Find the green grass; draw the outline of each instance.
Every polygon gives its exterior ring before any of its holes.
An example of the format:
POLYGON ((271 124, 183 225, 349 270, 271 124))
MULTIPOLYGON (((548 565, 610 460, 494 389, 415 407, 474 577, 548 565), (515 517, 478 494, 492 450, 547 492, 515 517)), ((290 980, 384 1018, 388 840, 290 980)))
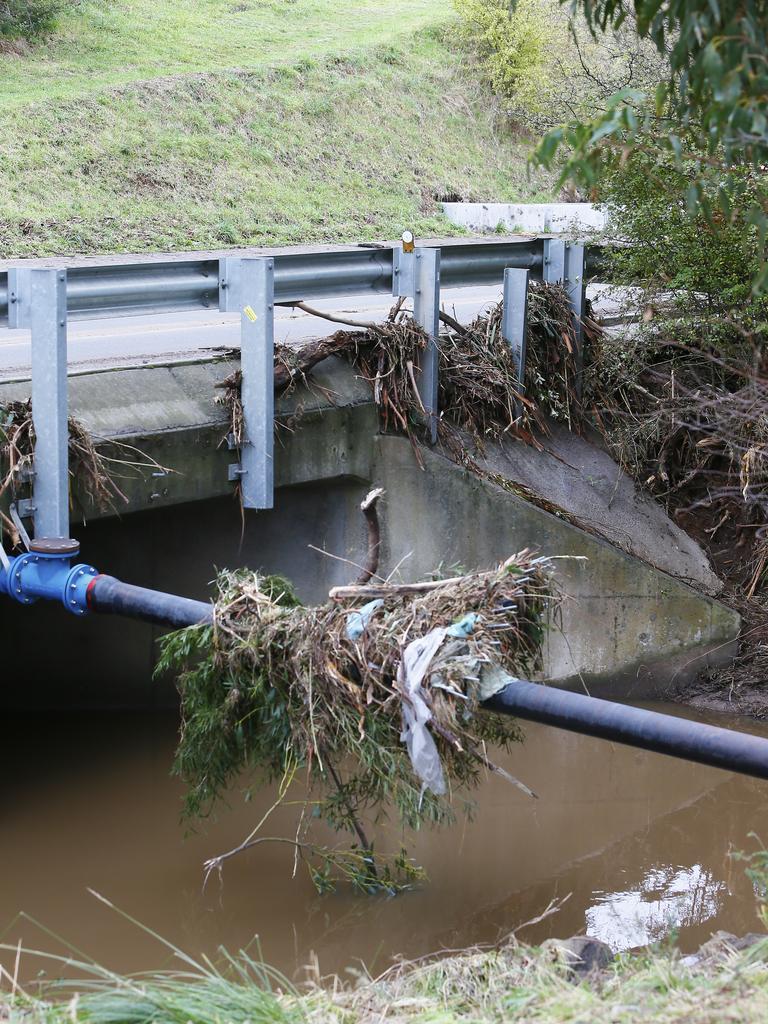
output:
POLYGON ((527 143, 500 134, 489 97, 481 91, 455 45, 447 0, 185 0, 88 0, 61 24, 59 35, 17 54, 0 54, 0 259, 18 256, 225 247, 233 245, 355 241, 397 236, 408 225, 420 235, 451 232, 433 197, 449 193, 472 199, 514 200, 545 195, 549 180, 526 178, 527 143))
MULTIPOLYGON (((732 954, 710 965, 690 969, 672 952, 624 958, 597 977, 580 983, 571 980, 552 948, 536 949, 513 944, 494 952, 471 951, 419 965, 399 967, 376 980, 364 980, 354 988, 341 982, 301 993, 243 953, 234 958, 223 954, 219 967, 207 962, 197 964, 182 954, 179 971, 122 978, 92 964, 70 965, 85 975, 81 980, 46 987, 40 996, 17 990, 11 995, 16 949, 4 949, 6 997, 0 991, 0 1020, 13 1024, 301 1024, 510 1024, 651 1024, 757 1024, 768 1019, 768 952, 765 941, 746 953, 732 954)), ((21 954, 22 971, 28 953, 21 954)))
POLYGON ((451 3, 431 0, 186 0, 86 0, 59 23, 57 34, 14 57, 8 55, 0 67, 0 91, 4 104, 74 97, 106 87, 173 75, 237 69, 250 71, 338 55, 359 48, 367 48, 450 20, 451 3))

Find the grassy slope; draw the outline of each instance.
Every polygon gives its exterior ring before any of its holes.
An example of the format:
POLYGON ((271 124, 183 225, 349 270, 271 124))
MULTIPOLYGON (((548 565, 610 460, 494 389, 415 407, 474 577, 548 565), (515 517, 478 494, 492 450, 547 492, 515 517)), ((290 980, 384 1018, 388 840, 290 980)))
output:
POLYGON ((497 136, 489 98, 477 92, 452 45, 447 0, 275 0, 88 0, 52 40, 20 54, 0 54, 0 256, 360 240, 395 236, 407 225, 422 234, 448 231, 433 197, 439 193, 457 193, 467 198, 514 199, 544 192, 546 182, 526 180, 526 143, 497 136))

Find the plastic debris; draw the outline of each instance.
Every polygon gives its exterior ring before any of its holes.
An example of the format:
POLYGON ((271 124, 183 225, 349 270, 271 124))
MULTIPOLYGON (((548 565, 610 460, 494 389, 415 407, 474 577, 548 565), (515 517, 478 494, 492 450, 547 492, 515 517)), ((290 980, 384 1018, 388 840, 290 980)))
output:
POLYGON ((348 613, 346 630, 348 638, 354 641, 360 639, 364 632, 372 615, 377 608, 381 607, 384 603, 382 599, 376 599, 359 608, 348 613))
POLYGON ((427 725, 433 716, 424 698, 422 683, 434 656, 445 638, 447 628, 435 628, 424 636, 411 641, 405 649, 398 669, 397 682, 402 696, 403 730, 400 737, 406 744, 415 773, 422 780, 422 794, 427 787, 437 795, 443 795, 447 790, 437 747, 427 725))

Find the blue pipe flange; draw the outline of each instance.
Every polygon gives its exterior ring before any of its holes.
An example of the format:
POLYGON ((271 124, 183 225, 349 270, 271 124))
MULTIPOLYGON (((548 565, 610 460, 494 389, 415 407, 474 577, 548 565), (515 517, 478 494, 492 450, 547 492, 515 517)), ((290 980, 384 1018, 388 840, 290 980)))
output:
POLYGON ((84 615, 89 612, 87 594, 88 588, 93 579, 99 575, 98 570, 93 566, 82 564, 77 564, 71 570, 66 581, 64 606, 71 614, 84 615))
POLYGON ((27 605, 34 603, 36 599, 25 591, 22 574, 25 566, 29 564, 29 555, 22 555, 10 559, 9 568, 3 572, 2 577, 3 586, 9 596, 18 602, 27 605))

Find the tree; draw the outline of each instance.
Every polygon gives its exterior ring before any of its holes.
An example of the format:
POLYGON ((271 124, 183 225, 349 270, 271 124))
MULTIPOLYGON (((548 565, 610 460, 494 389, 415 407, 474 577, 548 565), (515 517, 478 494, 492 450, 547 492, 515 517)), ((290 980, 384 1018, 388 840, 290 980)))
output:
MULTIPOLYGON (((619 28, 633 16, 639 37, 651 41, 659 53, 667 57, 669 72, 652 95, 637 89, 624 89, 611 96, 602 111, 591 120, 574 120, 549 132, 538 147, 536 162, 551 167, 565 150, 562 178, 572 178, 594 186, 608 168, 627 161, 634 152, 670 154, 677 168, 685 171, 686 187, 683 199, 691 215, 741 224, 763 254, 753 285, 756 291, 768 290, 768 267, 764 254, 768 223, 768 195, 764 186, 768 149, 768 5, 762 0, 636 0, 632 11, 624 0, 573 0, 572 11, 583 15, 594 37, 619 28)), ((663 173, 657 174, 659 187, 668 186, 663 173)))

